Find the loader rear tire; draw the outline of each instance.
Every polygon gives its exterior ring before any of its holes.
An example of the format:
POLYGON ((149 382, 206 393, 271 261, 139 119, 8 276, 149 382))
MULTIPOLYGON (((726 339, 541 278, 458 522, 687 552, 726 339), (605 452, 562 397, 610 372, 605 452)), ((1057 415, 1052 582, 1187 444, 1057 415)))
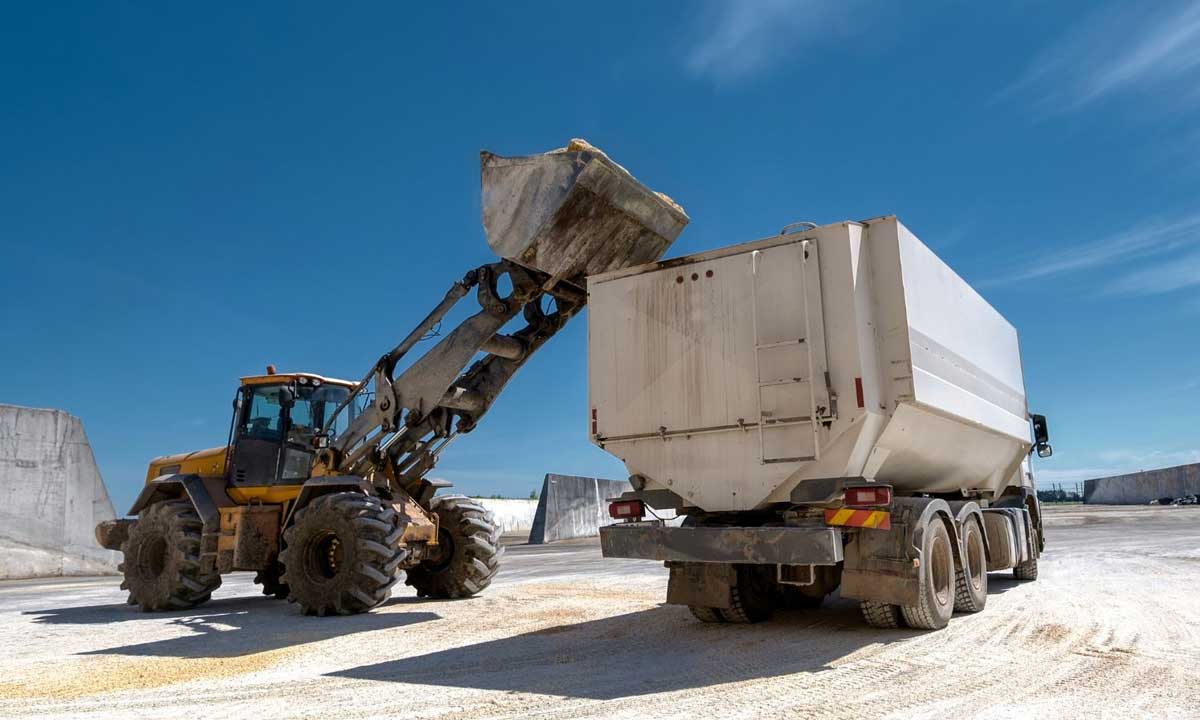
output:
POLYGON ((962 549, 963 563, 956 571, 954 610, 960 612, 973 613, 982 611, 986 605, 988 589, 988 581, 983 533, 977 521, 970 520, 963 524, 963 536, 962 549))
POLYGON ((901 606, 900 611, 907 625, 915 629, 936 630, 947 626, 954 609, 955 591, 955 565, 949 532, 939 517, 935 516, 928 521, 922 542, 920 587, 917 605, 901 606))
POLYGON ((323 616, 330 614, 350 615, 369 611, 386 601, 396 580, 397 569, 409 552, 398 544, 403 528, 398 525, 395 511, 376 497, 354 492, 337 492, 318 497, 296 513, 294 522, 284 533, 285 547, 279 558, 284 570, 280 579, 289 589, 288 601, 299 604, 303 614, 323 616))
POLYGON ((1027 561, 1019 564, 1013 568, 1013 575, 1016 580, 1021 581, 1035 581, 1038 577, 1038 559, 1035 557, 1027 561))
POLYGON ((202 572, 200 554, 203 524, 190 501, 183 499, 163 501, 154 504, 141 513, 121 547, 124 559, 119 568, 125 575, 121 587, 129 591, 128 603, 139 605, 143 611, 178 610, 191 608, 208 600, 212 592, 221 585, 220 575, 214 571, 202 572))
POLYGON ((500 542, 500 529, 495 523, 493 515, 477 502, 463 495, 433 497, 430 508, 437 515, 439 522, 438 545, 434 555, 407 571, 406 583, 416 589, 418 596, 445 599, 455 599, 473 596, 488 587, 497 573, 504 549, 500 542))
POLYGON ((258 571, 255 576, 254 582, 261 586, 262 594, 266 596, 278 599, 286 599, 289 594, 288 585, 281 579, 283 572, 283 568, 280 562, 276 560, 266 568, 258 571))

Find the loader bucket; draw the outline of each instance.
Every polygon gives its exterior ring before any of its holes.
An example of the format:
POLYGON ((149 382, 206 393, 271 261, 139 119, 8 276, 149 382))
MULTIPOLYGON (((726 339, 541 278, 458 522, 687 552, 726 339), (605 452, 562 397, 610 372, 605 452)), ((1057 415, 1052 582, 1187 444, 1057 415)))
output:
POLYGON ((565 148, 533 156, 505 157, 481 151, 482 217, 489 246, 497 255, 528 268, 549 274, 552 281, 564 280, 583 288, 586 276, 658 260, 690 220, 681 208, 667 197, 648 189, 602 152, 581 140, 574 140, 565 148))

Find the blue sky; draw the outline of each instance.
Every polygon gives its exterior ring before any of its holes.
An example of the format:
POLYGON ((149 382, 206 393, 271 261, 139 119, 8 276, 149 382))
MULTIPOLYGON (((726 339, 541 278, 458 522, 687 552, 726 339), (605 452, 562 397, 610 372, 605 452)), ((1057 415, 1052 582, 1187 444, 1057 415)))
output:
MULTIPOLYGON (((7 5, 0 16, 0 239, 4 255, 0 319, 0 402, 66 409, 82 418, 119 511, 132 501, 150 456, 224 444, 237 376, 258 373, 267 364, 356 378, 430 309, 451 281, 490 258, 479 221, 478 149, 523 155, 585 137, 686 207, 693 220, 669 254, 684 254, 768 235, 795 219, 829 222, 895 213, 989 299, 1020 331, 1031 408, 1049 415, 1056 456, 1038 465, 1042 480, 1068 481, 1130 469, 1200 461, 1200 202, 1200 5, 1193 3, 951 2, 895 3, 762 0, 758 2, 607 3, 574 10, 565 3, 496 3, 471 7, 382 4, 239 4, 237 8, 175 4, 7 5)), ((587 442, 583 318, 531 359, 478 430, 453 444, 435 472, 467 492, 525 494, 549 471, 621 477, 622 466, 587 442)))

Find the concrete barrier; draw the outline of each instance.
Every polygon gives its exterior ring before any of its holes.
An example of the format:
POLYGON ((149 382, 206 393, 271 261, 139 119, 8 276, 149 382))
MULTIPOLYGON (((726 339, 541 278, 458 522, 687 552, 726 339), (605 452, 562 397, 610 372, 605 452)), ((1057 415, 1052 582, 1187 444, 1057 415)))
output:
POLYGON ((1163 498, 1175 498, 1200 493, 1200 464, 1191 464, 1084 481, 1084 504, 1146 504, 1153 500, 1163 498))
POLYGON ((120 554, 100 548, 93 535, 96 523, 116 517, 103 483, 80 420, 62 411, 0 405, 0 579, 68 575, 115 574, 120 554))
POLYGON ((496 522, 501 528, 503 535, 527 535, 531 532, 537 507, 539 501, 528 499, 510 499, 476 498, 486 509, 493 513, 496 522))
POLYGON ((561 475, 550 473, 545 476, 529 540, 530 544, 539 544, 574 538, 598 536, 600 527, 611 522, 607 509, 607 500, 633 489, 629 482, 576 476, 561 475))

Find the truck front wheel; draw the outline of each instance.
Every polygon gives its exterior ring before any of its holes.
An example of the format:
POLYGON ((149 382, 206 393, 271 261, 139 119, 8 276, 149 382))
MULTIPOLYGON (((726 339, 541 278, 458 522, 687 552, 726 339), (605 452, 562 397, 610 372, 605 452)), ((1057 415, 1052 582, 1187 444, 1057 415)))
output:
POLYGON ((1038 561, 1037 556, 1025 562, 1019 564, 1013 568, 1013 575, 1016 580, 1021 581, 1035 581, 1038 577, 1038 561))
POLYGON ((202 572, 200 557, 202 522, 188 499, 157 502, 146 509, 133 526, 121 547, 125 559, 119 568, 125 575, 121 587, 129 591, 129 604, 137 604, 145 611, 153 611, 191 608, 208 600, 212 592, 221 585, 221 578, 215 571, 202 572))
POLYGON ((385 602, 395 581, 398 566, 408 557, 408 551, 397 543, 403 531, 397 524, 395 511, 381 502, 379 498, 355 492, 337 492, 318 497, 297 512, 293 524, 284 532, 285 546, 279 557, 284 572, 278 581, 289 589, 288 600, 299 604, 303 613, 321 616, 333 613, 344 615, 365 612, 385 602))
POLYGON ((931 630, 945 628, 954 610, 955 588, 955 566, 949 533, 939 516, 931 517, 925 530, 922 542, 918 603, 910 606, 901 606, 901 613, 906 623, 912 628, 931 630))

